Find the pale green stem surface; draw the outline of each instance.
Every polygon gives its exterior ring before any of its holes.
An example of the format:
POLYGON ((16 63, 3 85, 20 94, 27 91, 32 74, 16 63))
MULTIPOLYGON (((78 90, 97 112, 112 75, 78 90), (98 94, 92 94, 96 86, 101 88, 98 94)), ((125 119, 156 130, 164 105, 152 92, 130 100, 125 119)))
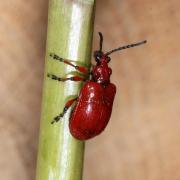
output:
POLYGON ((84 142, 74 139, 69 132, 69 119, 71 108, 61 121, 52 125, 50 122, 54 119, 53 118, 61 113, 67 100, 77 96, 82 85, 82 83, 69 81, 65 82, 60 82, 47 78, 47 73, 51 73, 60 77, 64 77, 76 74, 75 69, 53 59, 48 55, 51 53, 55 53, 63 58, 72 60, 72 62, 88 67, 90 66, 92 39, 94 15, 94 0, 49 0, 48 24, 47 47, 46 52, 45 75, 43 94, 42 112, 41 116, 40 133, 36 180, 81 180, 82 178, 83 161, 84 151, 84 142))

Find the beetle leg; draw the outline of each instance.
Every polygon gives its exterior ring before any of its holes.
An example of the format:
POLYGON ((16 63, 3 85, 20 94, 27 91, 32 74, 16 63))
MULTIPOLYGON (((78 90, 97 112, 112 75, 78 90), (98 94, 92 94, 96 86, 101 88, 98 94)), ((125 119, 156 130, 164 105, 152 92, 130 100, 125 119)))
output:
POLYGON ((67 102, 65 105, 65 106, 62 113, 59 114, 59 115, 55 117, 51 123, 51 124, 55 124, 54 123, 59 121, 65 114, 67 111, 77 99, 76 97, 75 99, 71 99, 68 101, 67 102))
POLYGON ((53 53, 50 53, 50 56, 55 60, 57 60, 71 66, 72 67, 73 67, 78 71, 86 75, 88 75, 88 69, 82 66, 79 66, 75 65, 68 60, 64 59, 53 53))
POLYGON ((64 81, 62 82, 70 80, 71 81, 86 81, 86 78, 85 78, 78 76, 74 76, 65 78, 61 78, 53 74, 49 74, 48 72, 47 77, 48 77, 54 80, 60 81, 64 81))

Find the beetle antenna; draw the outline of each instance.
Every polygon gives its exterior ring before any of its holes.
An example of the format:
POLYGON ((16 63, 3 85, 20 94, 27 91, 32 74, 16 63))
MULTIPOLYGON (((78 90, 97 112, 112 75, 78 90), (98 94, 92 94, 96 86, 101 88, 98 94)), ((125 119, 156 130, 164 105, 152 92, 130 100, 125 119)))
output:
POLYGON ((100 51, 102 51, 103 40, 103 36, 101 32, 99 32, 100 40, 100 51))
POLYGON ((130 48, 144 44, 148 41, 145 40, 137 43, 136 43, 124 46, 120 47, 116 49, 114 49, 110 51, 105 54, 106 56, 110 55, 110 54, 120 50, 124 50, 125 49, 130 48))

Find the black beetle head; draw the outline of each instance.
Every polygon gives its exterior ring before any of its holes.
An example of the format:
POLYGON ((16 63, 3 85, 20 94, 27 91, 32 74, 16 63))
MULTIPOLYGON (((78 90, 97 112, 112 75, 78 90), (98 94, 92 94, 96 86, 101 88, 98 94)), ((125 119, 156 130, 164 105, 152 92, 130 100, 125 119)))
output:
POLYGON ((98 63, 100 62, 103 56, 103 52, 99 50, 100 51, 95 51, 94 54, 95 61, 98 63))
POLYGON ((103 60, 101 59, 105 59, 107 62, 108 64, 110 62, 111 58, 109 56, 103 55, 105 54, 101 51, 95 51, 94 53, 94 57, 96 62, 99 63, 103 60))

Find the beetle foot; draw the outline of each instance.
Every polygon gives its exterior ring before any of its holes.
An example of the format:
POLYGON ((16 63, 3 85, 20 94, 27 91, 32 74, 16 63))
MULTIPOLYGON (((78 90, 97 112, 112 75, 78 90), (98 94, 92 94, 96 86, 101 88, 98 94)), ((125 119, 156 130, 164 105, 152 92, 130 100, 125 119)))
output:
POLYGON ((57 60, 61 62, 65 61, 63 60, 64 59, 60 57, 54 53, 50 53, 50 57, 51 57, 55 60, 57 60))
POLYGON ((64 81, 64 79, 56 76, 56 75, 48 73, 47 76, 48 77, 54 80, 60 81, 64 81))
POLYGON ((50 123, 53 124, 54 124, 54 123, 59 121, 64 115, 67 111, 68 109, 69 108, 65 106, 63 111, 60 115, 56 116, 52 122, 50 123))
POLYGON ((55 124, 54 123, 59 121, 63 116, 61 113, 60 115, 55 117, 53 121, 52 120, 51 124, 55 124))

